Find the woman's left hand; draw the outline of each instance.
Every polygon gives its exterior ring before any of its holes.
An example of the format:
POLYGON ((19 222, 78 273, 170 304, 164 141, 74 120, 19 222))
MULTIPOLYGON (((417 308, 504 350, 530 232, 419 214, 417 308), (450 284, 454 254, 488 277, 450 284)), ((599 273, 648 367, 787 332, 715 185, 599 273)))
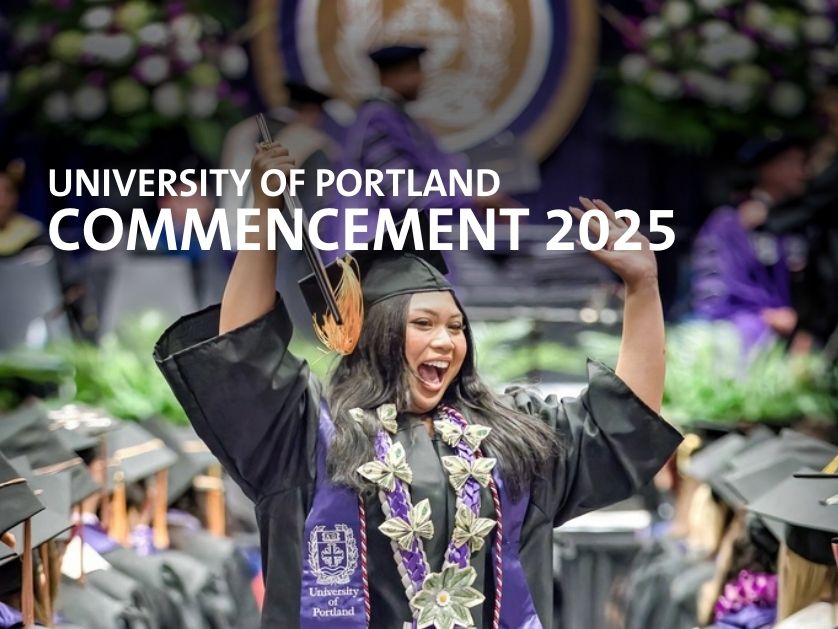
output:
MULTIPOLYGON (((629 225, 624 219, 617 218, 614 211, 606 202, 597 199, 593 201, 585 197, 580 197, 580 201, 586 211, 600 209, 608 219, 608 232, 606 244, 603 248, 589 253, 619 276, 629 289, 652 283, 657 285, 657 264, 655 256, 651 250, 649 240, 637 230, 626 242, 641 244, 639 250, 614 250, 614 243, 628 231, 629 225)), ((589 220, 588 228, 593 238, 597 238, 600 232, 598 220, 589 220)), ((579 208, 571 207, 570 212, 579 220, 585 213, 579 208)))

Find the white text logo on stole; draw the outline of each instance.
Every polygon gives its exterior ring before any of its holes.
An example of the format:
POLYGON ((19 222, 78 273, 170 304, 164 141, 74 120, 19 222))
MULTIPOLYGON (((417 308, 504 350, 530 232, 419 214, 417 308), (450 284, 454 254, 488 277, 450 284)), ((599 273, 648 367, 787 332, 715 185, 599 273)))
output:
POLYGON ((340 585, 348 583, 358 564, 358 550, 352 529, 345 524, 337 524, 332 528, 327 528, 320 524, 311 530, 309 542, 309 563, 318 585, 340 585))

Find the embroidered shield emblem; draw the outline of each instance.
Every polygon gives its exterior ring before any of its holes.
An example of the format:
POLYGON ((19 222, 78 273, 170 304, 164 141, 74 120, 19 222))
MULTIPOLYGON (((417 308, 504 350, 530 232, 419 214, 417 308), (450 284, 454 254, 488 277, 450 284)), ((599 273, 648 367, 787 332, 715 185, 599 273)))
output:
POLYGON ((341 585, 349 582, 352 574, 356 569, 358 562, 358 550, 352 529, 345 524, 337 524, 332 528, 328 528, 322 525, 318 525, 311 530, 309 541, 309 563, 318 585, 341 585))

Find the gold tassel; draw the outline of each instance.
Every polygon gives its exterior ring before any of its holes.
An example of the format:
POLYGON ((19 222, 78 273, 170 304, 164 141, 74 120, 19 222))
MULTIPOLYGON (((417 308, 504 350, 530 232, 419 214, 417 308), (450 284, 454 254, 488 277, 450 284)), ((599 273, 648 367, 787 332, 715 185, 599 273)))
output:
POLYGON ((27 519, 24 524, 24 545, 22 559, 21 602, 21 608, 23 627, 29 627, 33 626, 35 621, 34 614, 34 584, 32 538, 32 530, 31 519, 27 519))
POLYGON ((168 468, 158 472, 155 476, 154 509, 153 516, 153 542, 155 547, 159 550, 163 550, 168 548, 170 544, 167 521, 168 499, 168 493, 167 489, 168 481, 168 468))
POLYGON ((110 501, 108 535, 123 546, 127 546, 129 542, 130 531, 129 530, 127 510, 127 503, 124 473, 121 471, 117 471, 114 476, 114 490, 110 501))
POLYGON ((224 495, 221 466, 217 464, 213 464, 208 471, 208 475, 213 478, 218 480, 218 487, 209 489, 206 496, 206 512, 207 526, 210 533, 218 537, 224 537, 226 534, 226 519, 224 495))
POLYGON ((838 456, 836 456, 831 462, 824 467, 822 471, 827 474, 838 474, 838 456))
POLYGON ((336 262, 341 268, 341 277, 335 291, 336 301, 343 320, 342 326, 337 324, 331 314, 327 312, 324 316, 322 325, 318 324, 317 313, 313 314, 313 326, 316 334, 321 342, 330 350, 343 355, 351 354, 357 345, 361 332, 364 314, 363 295, 360 282, 360 271, 356 260, 352 256, 348 255, 343 258, 339 258, 336 262))
POLYGON ((53 627, 53 621, 52 604, 50 586, 50 581, 52 577, 50 573, 50 561, 49 542, 42 544, 39 548, 39 555, 42 574, 38 584, 38 597, 43 617, 38 620, 48 627, 53 627))

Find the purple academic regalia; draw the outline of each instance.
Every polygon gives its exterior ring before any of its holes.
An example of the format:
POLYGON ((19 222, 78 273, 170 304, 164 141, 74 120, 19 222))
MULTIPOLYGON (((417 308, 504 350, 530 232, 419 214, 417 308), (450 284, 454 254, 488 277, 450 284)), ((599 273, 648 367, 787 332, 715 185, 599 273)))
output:
POLYGON ((695 311, 700 317, 713 320, 728 320, 735 324, 742 338, 743 350, 773 338, 773 332, 762 319, 761 313, 764 309, 790 306, 789 271, 784 257, 782 241, 767 234, 748 232, 741 223, 736 208, 722 207, 713 212, 698 234, 693 249, 693 286, 695 311))
POLYGON ((22 621, 22 617, 19 611, 7 605, 0 603, 0 629, 8 629, 19 625, 22 621))
MULTIPOLYGON (((433 169, 439 170, 445 181, 449 170, 464 170, 467 165, 465 158, 447 153, 439 146, 431 133, 411 117, 396 97, 381 96, 365 102, 359 110, 355 121, 347 132, 341 169, 374 170, 400 169, 413 171, 414 188, 421 190, 433 169)), ((388 207, 398 220, 407 208, 452 208, 455 215, 461 207, 473 207, 469 197, 431 195, 425 196, 409 196, 406 189, 406 178, 401 176, 398 190, 394 190, 390 178, 385 177, 380 186, 386 195, 366 197, 363 190, 357 196, 337 199, 334 204, 338 209, 353 208, 369 208, 368 236, 360 235, 355 238, 361 242, 371 239, 379 210, 388 207)), ((343 221, 333 221, 335 226, 343 221)))

